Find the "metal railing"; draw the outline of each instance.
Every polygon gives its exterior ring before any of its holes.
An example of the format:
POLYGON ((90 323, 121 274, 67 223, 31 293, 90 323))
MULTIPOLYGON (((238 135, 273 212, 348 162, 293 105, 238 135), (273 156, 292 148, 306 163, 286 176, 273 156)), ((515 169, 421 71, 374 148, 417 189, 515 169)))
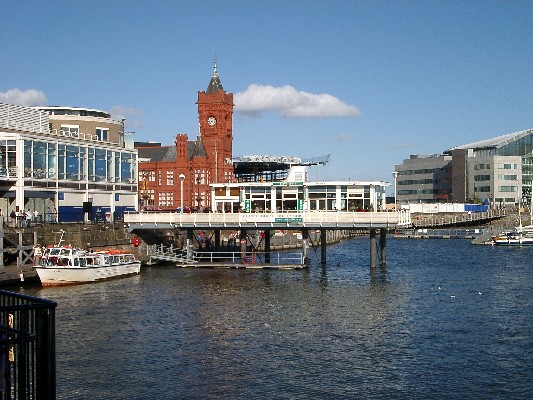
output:
POLYGON ((241 251, 207 251, 190 250, 188 253, 186 249, 175 249, 171 247, 157 246, 153 245, 147 250, 151 260, 157 260, 167 262, 175 262, 184 265, 192 265, 201 263, 233 265, 248 264, 262 264, 301 266, 305 265, 305 257, 303 252, 278 252, 250 251, 244 253, 241 251))
POLYGON ((57 304, 52 301, 0 290, 0 399, 9 400, 56 399, 55 324, 55 309, 57 304))

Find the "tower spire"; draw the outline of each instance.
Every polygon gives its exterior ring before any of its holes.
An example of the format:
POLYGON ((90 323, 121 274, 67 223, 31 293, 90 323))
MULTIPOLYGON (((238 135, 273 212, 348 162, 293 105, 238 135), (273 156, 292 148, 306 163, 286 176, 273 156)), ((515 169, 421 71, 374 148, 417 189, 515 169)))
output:
POLYGON ((214 61, 214 68, 212 76, 210 82, 206 91, 206 93, 214 93, 221 90, 224 90, 221 83, 218 73, 217 68, 217 58, 215 54, 214 61))
POLYGON ((218 77, 217 66, 217 57, 215 54, 214 59, 214 65, 213 78, 218 77))

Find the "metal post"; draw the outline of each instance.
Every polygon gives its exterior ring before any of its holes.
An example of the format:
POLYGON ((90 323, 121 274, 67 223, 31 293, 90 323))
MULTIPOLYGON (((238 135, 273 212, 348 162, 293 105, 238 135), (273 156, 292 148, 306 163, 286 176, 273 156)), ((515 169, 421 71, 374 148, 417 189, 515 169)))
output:
POLYGON ((320 232, 321 236, 320 240, 321 248, 321 263, 322 265, 326 265, 326 256, 327 236, 327 230, 323 229, 321 229, 320 232))
POLYGON ((394 180, 394 209, 396 212, 397 208, 397 181, 398 171, 393 171, 392 173, 394 180))
POLYGON ((220 251, 221 247, 221 233, 220 229, 216 229, 214 232, 214 242, 215 240, 214 246, 216 251, 220 251))
POLYGON ((381 266, 385 266, 386 264, 386 234, 387 236, 386 228, 381 228, 380 231, 380 252, 381 266))
POLYGON ((375 268, 376 266, 376 251, 377 247, 376 238, 376 230, 377 229, 374 228, 370 229, 370 264, 371 268, 375 268))
POLYGON ((270 230, 264 230, 264 237, 265 243, 264 241, 265 259, 265 263, 269 264, 271 261, 271 249, 270 234, 270 230))
POLYGON ((184 208, 183 201, 184 196, 183 193, 183 184, 184 182, 185 176, 183 173, 179 175, 180 183, 180 213, 183 213, 183 206, 184 208))
POLYGON ((309 229, 302 229, 302 248, 303 256, 302 254, 304 264, 309 266, 308 251, 309 233, 309 229))

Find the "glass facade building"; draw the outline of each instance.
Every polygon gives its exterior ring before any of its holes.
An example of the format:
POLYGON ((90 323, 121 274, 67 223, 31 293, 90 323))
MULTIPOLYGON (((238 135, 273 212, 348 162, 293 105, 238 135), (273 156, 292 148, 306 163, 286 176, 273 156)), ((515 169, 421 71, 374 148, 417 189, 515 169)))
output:
POLYGON ((124 211, 135 210, 137 203, 137 150, 125 148, 123 142, 123 121, 112 120, 108 114, 97 110, 53 107, 51 110, 0 104, 0 210, 5 217, 13 211, 32 211, 40 220, 49 219, 54 221, 65 222, 105 219, 112 220, 121 217, 124 211))
POLYGON ((450 148, 441 155, 427 156, 412 156, 400 165, 396 165, 398 191, 397 195, 399 203, 418 202, 426 203, 433 202, 484 202, 496 206, 531 202, 533 178, 533 128, 477 142, 450 148))

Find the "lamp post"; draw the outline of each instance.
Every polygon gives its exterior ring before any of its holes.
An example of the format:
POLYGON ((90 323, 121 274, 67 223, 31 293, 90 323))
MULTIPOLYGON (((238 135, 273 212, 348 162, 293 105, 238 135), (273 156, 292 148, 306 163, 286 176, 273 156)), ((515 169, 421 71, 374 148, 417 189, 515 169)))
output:
POLYGON ((183 185, 185 177, 185 176, 183 173, 179 175, 180 183, 180 213, 183 213, 183 185))
POLYGON ((393 171, 392 173, 394 180, 394 209, 396 212, 397 208, 397 179, 398 173, 397 171, 393 171))

